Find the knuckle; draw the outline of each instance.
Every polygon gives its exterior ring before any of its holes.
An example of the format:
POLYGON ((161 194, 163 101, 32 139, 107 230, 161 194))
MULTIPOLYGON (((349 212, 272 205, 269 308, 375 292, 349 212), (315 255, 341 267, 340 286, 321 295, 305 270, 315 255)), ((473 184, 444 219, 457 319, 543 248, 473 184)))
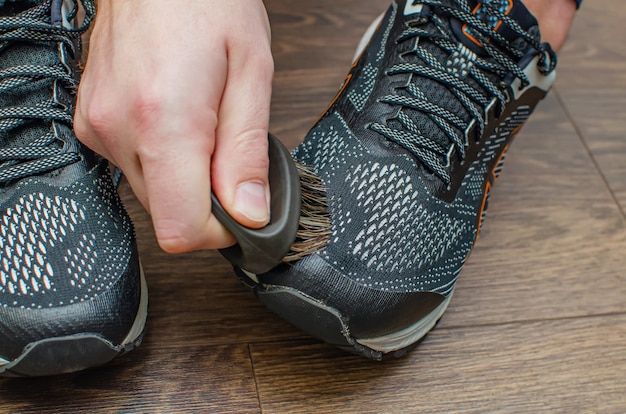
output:
POLYGON ((269 167, 268 148, 267 131, 260 129, 253 129, 245 132, 234 138, 233 148, 233 152, 240 161, 240 164, 243 171, 266 172, 269 167))
POLYGON ((108 105, 105 100, 93 100, 86 109, 86 119, 78 118, 77 128, 82 131, 86 131, 88 127, 99 137, 105 139, 110 136, 115 122, 116 112, 113 108, 113 105, 108 105))
POLYGON ((199 243, 189 236, 193 235, 185 230, 185 226, 172 221, 155 223, 155 232, 158 243, 162 250, 168 253, 181 253, 196 250, 199 243))
POLYGON ((84 116, 77 110, 74 119, 73 129, 78 139, 85 144, 87 144, 92 141, 91 132, 90 128, 89 128, 84 116))
POLYGON ((270 51, 266 53, 262 53, 257 57, 256 66, 258 72, 258 76, 262 79, 271 81, 273 79, 275 68, 274 60, 270 51))
POLYGON ((136 126, 140 131, 149 131, 155 128, 159 123, 162 118, 164 111, 164 99, 157 93, 151 92, 150 88, 142 88, 141 90, 135 93, 131 99, 129 115, 136 126))
POLYGON ((172 254, 176 254, 190 252, 194 250, 192 246, 184 241, 176 238, 166 237, 157 237, 158 243, 160 247, 164 252, 172 254))
POLYGON ((155 232, 160 248, 167 253, 174 254, 185 253, 205 249, 217 249, 226 247, 232 245, 232 241, 211 233, 197 231, 201 226, 194 227, 190 226, 185 226, 183 223, 171 221, 155 223, 155 232))
POLYGON ((197 113, 189 114, 189 122, 193 130, 201 132, 201 136, 214 136, 216 128, 218 127, 219 119, 218 109, 211 105, 204 105, 203 107, 195 108, 199 111, 197 113))
POLYGON ((268 181, 269 162, 267 132, 260 130, 251 130, 233 137, 226 150, 222 150, 215 155, 211 167, 211 178, 214 191, 218 194, 228 193, 234 190, 239 183, 250 181, 260 182, 266 184, 268 181))

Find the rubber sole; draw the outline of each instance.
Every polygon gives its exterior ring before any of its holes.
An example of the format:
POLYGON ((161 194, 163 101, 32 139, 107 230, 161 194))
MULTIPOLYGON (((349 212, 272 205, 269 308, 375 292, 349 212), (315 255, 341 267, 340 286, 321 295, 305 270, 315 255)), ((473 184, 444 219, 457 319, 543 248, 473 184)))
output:
POLYGON ((314 337, 324 341, 348 352, 379 361, 389 357, 401 357, 421 343, 430 331, 435 328, 448 306, 452 296, 452 291, 441 304, 424 317, 404 329, 384 336, 371 338, 356 338, 351 335, 348 316, 343 314, 338 310, 323 303, 295 289, 289 287, 261 285, 256 276, 235 267, 235 271, 244 284, 251 288, 263 304, 295 327, 314 337))
POLYGON ((35 377, 57 375, 80 371, 106 364, 115 358, 132 350, 141 344, 143 336, 147 317, 148 301, 148 292, 143 270, 141 270, 141 293, 139 309, 133 325, 121 345, 116 345, 99 335, 91 333, 85 333, 68 336, 45 339, 27 345, 21 355, 13 361, 0 361, 0 377, 35 377))

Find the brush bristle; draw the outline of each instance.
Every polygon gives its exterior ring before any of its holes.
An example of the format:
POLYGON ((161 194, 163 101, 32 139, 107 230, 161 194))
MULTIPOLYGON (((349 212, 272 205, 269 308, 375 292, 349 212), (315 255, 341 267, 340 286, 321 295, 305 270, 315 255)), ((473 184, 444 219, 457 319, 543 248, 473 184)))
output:
POLYGON ((296 162, 296 166, 299 174, 301 189, 302 201, 299 224, 296 240, 292 246, 290 252, 283 258, 283 262, 292 262, 314 253, 324 248, 328 243, 331 233, 331 227, 326 194, 326 189, 320 178, 308 167, 300 163, 296 162))

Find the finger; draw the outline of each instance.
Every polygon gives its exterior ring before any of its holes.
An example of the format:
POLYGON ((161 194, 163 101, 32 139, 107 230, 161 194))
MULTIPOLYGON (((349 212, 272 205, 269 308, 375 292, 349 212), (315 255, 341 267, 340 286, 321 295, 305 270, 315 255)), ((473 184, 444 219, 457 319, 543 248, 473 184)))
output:
POLYGON ((239 47, 236 52, 232 52, 226 87, 222 99, 219 116, 220 122, 217 132, 215 152, 213 156, 212 181, 215 193, 231 216, 240 223, 251 228, 261 228, 269 222, 270 214, 269 206, 270 194, 268 179, 268 141, 269 113, 273 72, 273 64, 270 52, 246 54, 241 51, 245 48, 239 47))
POLYGON ((88 113, 88 109, 83 105, 83 101, 80 97, 80 88, 79 91, 74 117, 73 129, 76 136, 80 142, 98 154, 118 165, 113 155, 104 144, 102 140, 98 139, 98 135, 94 129, 92 128, 88 113))
POLYGON ((186 135, 185 139, 171 141, 164 138, 159 142, 168 142, 151 149, 140 150, 140 159, 153 222, 158 241, 162 249, 171 253, 177 253, 201 249, 223 248, 234 244, 234 240, 225 228, 211 214, 210 187, 210 158, 212 150, 210 143, 204 136, 193 139, 186 135))
POLYGON ((107 126, 112 124, 110 112, 105 110, 106 106, 101 103, 107 99, 101 99, 96 102, 92 99, 89 106, 83 102, 80 87, 74 120, 74 132, 79 140, 93 151, 107 159, 116 166, 122 170, 140 203, 149 211, 149 205, 140 163, 131 145, 132 137, 113 132, 111 128, 107 126), (92 125, 99 125, 97 132, 92 125))

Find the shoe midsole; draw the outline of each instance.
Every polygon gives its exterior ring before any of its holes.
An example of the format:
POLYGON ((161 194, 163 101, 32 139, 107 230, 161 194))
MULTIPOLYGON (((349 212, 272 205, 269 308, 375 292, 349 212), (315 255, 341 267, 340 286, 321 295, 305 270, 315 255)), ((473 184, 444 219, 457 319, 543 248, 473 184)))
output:
POLYGON ((405 348, 413 344, 426 335, 435 325, 442 316, 447 308, 454 292, 453 289, 441 304, 426 316, 407 328, 401 330, 390 334, 375 338, 359 339, 355 338, 356 342, 371 349, 384 353, 394 352, 405 348))
POLYGON ((132 327, 127 336, 122 342, 122 346, 128 345, 136 341, 143 331, 147 320, 148 306, 148 290, 143 269, 140 263, 140 275, 141 291, 140 302, 138 312, 132 327))

